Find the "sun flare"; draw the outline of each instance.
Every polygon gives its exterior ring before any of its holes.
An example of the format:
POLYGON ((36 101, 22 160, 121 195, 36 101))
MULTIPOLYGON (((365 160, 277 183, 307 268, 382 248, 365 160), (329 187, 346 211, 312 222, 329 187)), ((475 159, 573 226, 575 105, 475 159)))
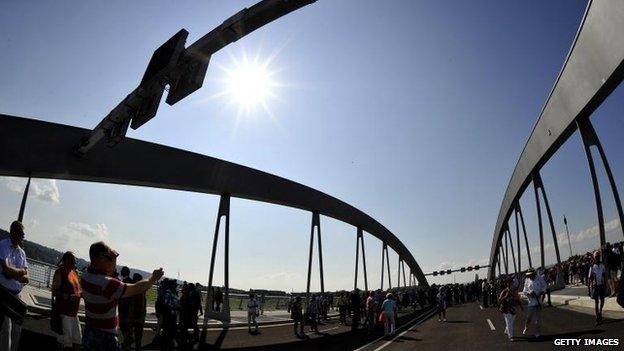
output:
POLYGON ((268 68, 268 62, 264 63, 256 60, 252 61, 245 59, 239 62, 235 62, 232 68, 225 69, 225 88, 224 95, 228 96, 233 104, 246 111, 250 112, 258 107, 262 107, 266 109, 268 100, 275 95, 273 91, 277 84, 272 77, 272 73, 268 68))
POLYGON ((251 62, 245 62, 228 73, 226 90, 234 102, 240 105, 252 107, 264 103, 271 94, 272 81, 269 73, 263 65, 251 62))
POLYGON ((267 116, 279 129, 279 118, 275 112, 283 106, 284 100, 281 95, 292 85, 279 80, 284 72, 284 67, 276 68, 279 50, 264 56, 259 51, 253 55, 249 55, 244 49, 237 53, 229 52, 229 59, 226 64, 215 64, 221 73, 219 78, 214 81, 218 84, 217 91, 206 100, 215 99, 221 99, 225 101, 224 114, 235 120, 233 134, 240 127, 248 127, 265 121, 267 116))

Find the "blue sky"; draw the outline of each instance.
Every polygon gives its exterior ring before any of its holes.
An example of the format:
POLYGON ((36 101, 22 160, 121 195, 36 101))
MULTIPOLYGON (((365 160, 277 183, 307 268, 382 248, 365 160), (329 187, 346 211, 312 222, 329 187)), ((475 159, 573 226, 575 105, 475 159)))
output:
MULTIPOLYGON (((313 187, 354 205, 383 223, 405 243, 425 271, 484 262, 489 253, 493 229, 502 197, 518 156, 563 63, 584 12, 586 1, 513 2, 485 1, 320 1, 262 28, 214 55, 203 88, 173 107, 162 104, 157 117, 128 136, 205 154, 270 172, 313 187), (245 55, 264 61, 273 56, 269 68, 281 85, 273 90, 275 97, 266 102, 270 113, 259 107, 244 115, 226 98, 216 96, 225 89, 224 73, 245 55)), ((43 1, 35 3, 2 3, 0 14, 0 64, 3 82, 0 88, 0 112, 91 128, 138 84, 154 49, 183 27, 190 32, 187 46, 252 1, 92 3, 43 1)), ((168 275, 205 283, 218 200, 215 196, 165 190, 75 182, 41 180, 30 198, 26 216, 30 239, 61 249, 71 248, 86 257, 88 244, 96 239, 106 239, 121 252, 120 262, 146 269, 162 265, 168 275)), ((305 289, 310 213, 283 207, 232 199, 230 285, 243 288, 305 289)), ((542 171, 559 233, 563 232, 562 214, 568 215, 574 245, 580 250, 594 246, 596 219, 590 180, 579 137, 575 135, 542 171)), ((355 251, 355 227, 322 217, 326 289, 351 288, 355 251)), ((620 87, 595 114, 593 121, 607 152, 621 192, 624 187, 623 121, 617 113, 624 108, 620 87)), ((24 179, 1 178, 0 224, 16 218, 24 179)), ((379 285, 381 243, 367 234, 366 241, 369 282, 379 285)), ((538 245, 532 192, 522 198, 531 239, 538 245)), ((611 194, 604 191, 607 222, 616 218, 611 194)), ((610 240, 622 238, 618 222, 611 222, 610 240)), ((391 255, 392 275, 396 281, 396 255, 391 255)), ((318 289, 318 272, 315 266, 312 287, 318 289)), ((457 281, 472 279, 474 274, 457 275, 457 281)), ((567 242, 560 242, 561 252, 568 256, 567 242)), ((430 281, 449 281, 447 276, 430 281)))

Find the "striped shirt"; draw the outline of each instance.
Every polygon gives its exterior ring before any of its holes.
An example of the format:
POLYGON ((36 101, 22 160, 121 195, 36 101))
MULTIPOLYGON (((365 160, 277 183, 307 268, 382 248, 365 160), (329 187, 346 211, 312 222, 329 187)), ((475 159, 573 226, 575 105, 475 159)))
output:
POLYGON ((91 269, 90 269, 81 276, 82 296, 85 302, 85 308, 86 316, 85 323, 87 328, 94 329, 116 334, 119 326, 119 318, 117 308, 119 300, 124 293, 126 288, 126 284, 117 279, 103 275, 91 269))

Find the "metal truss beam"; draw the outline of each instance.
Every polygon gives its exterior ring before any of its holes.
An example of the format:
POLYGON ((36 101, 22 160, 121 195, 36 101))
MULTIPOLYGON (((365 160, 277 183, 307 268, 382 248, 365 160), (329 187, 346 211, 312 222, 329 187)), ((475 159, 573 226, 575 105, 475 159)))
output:
MULTIPOLYGON (((499 212, 493 235, 490 256, 490 263, 494 262, 498 244, 503 234, 503 227, 510 217, 515 205, 532 180, 532 175, 540 170, 573 133, 577 130, 577 121, 588 118, 616 88, 624 78, 624 41, 620 39, 624 31, 624 1, 618 0, 589 1, 584 17, 561 70, 520 156, 507 187, 499 212)), ((490 268, 488 275, 490 279, 494 277, 493 264, 490 268)))
POLYGON ((73 147, 89 130, 75 127, 0 114, 0 176, 32 177, 97 182, 152 187, 219 195, 227 193, 234 197, 282 205, 309 211, 318 211, 320 215, 327 216, 360 228, 388 245, 403 258, 416 275, 421 286, 428 286, 427 280, 411 253, 393 233, 376 220, 354 207, 336 198, 304 185, 258 170, 206 156, 157 144, 126 138, 113 149, 103 144, 95 146, 86 157, 78 158, 73 153, 73 147))
MULTIPOLYGON (((589 119, 577 120, 577 125, 579 129, 583 143, 585 152, 587 158, 594 191, 597 214, 599 230, 600 246, 606 244, 606 237, 602 204, 599 185, 596 173, 594 161, 592 156, 591 147, 594 146, 598 151, 609 181, 612 193, 616 206, 620 223, 624 223, 624 217, 621 202, 617 188, 608 160, 598 137, 589 119)), ((621 228, 624 232, 624 227, 621 228)))

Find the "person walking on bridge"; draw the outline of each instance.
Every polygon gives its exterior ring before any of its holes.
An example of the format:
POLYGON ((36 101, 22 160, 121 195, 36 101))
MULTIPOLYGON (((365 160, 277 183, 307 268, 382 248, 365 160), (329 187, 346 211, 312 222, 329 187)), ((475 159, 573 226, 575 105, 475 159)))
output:
MULTIPOLYGON (((25 234, 23 224, 18 221, 13 221, 10 227, 10 237, 0 241, 0 285, 17 299, 24 285, 28 284, 29 280, 28 269, 25 252, 22 247, 25 234)), ((21 331, 21 325, 15 322, 7 315, 0 314, 0 350, 17 351, 18 349, 21 331)))
POLYGON ((76 271, 76 259, 74 255, 71 251, 67 251, 63 255, 58 267, 53 276, 52 289, 53 320, 57 315, 61 323, 61 333, 57 336, 57 341, 62 348, 67 349, 73 348, 76 351, 80 349, 82 342, 82 335, 79 321, 77 316, 81 297, 81 289, 79 277, 76 271))
POLYGON ((489 285, 487 281, 485 279, 482 283, 481 292, 482 304, 484 308, 486 308, 490 305, 488 303, 489 301, 489 285))
POLYGON ((352 312, 352 317, 351 330, 354 331, 358 329, 361 318, 361 299, 359 289, 356 288, 350 295, 350 304, 352 312))
POLYGON ((305 336, 303 324, 303 319, 302 308, 301 297, 297 296, 290 306, 291 319, 293 320, 293 327, 295 336, 299 338, 304 338, 305 336))
POLYGON ((375 319, 377 307, 373 291, 370 291, 365 303, 366 319, 367 330, 370 334, 373 330, 374 331, 376 323, 375 319))
POLYGON ((255 328, 254 333, 258 333, 258 326, 257 319, 256 319, 258 315, 259 303, 255 298, 255 294, 251 293, 249 295, 249 299, 247 304, 248 312, 248 332, 252 334, 251 327, 252 323, 254 324, 255 328))
POLYGON ((223 293, 220 288, 221 287, 217 287, 217 289, 215 293, 214 294, 213 306, 213 310, 219 312, 221 311, 221 306, 223 302, 223 293))
POLYGON ((309 305, 307 307, 307 317, 310 324, 310 331, 316 332, 317 333, 319 332, 318 327, 318 319, 320 308, 319 301, 317 295, 313 294, 310 301, 309 305))
POLYGON ((590 269, 588 279, 591 297, 595 302, 596 326, 602 323, 602 310, 604 305, 604 301, 606 293, 606 288, 605 284, 606 280, 606 267, 601 261, 601 255, 599 251, 594 253, 594 263, 590 269))
POLYGON ((447 301, 447 297, 445 291, 443 287, 440 287, 439 290, 438 294, 436 296, 436 304, 438 315, 438 320, 439 322, 443 321, 445 322, 447 321, 446 317, 447 301))
POLYGON ((260 295, 259 300, 259 315, 263 315, 264 314, 264 310, 266 301, 266 296, 264 292, 263 291, 260 295))
POLYGON ((526 334, 532 321, 535 320, 536 329, 535 332, 535 337, 540 337, 540 332, 541 296, 544 292, 544 287, 536 277, 535 271, 531 268, 526 273, 525 285, 523 291, 523 292, 528 299, 528 307, 524 330, 522 334, 526 334))
MULTIPOLYGON (((142 348, 143 332, 145 324, 145 319, 147 312, 147 306, 146 293, 134 295, 129 316, 130 326, 130 330, 133 336, 133 340, 135 345, 135 350, 140 351, 142 348)), ((132 283, 137 283, 143 280, 143 276, 138 273, 134 273, 132 279, 132 283)))
POLYGON ((499 309, 503 316, 506 324, 505 333, 509 338, 510 341, 513 341, 514 335, 514 322, 516 311, 516 306, 520 306, 522 308, 516 291, 513 287, 514 284, 512 280, 509 280, 504 283, 504 287, 500 294, 498 298, 499 302, 499 309))
POLYGON ((164 291, 163 290, 162 303, 162 311, 163 315, 162 326, 162 337, 161 350, 165 350, 170 351, 175 349, 175 341, 178 335, 177 330, 177 323, 180 307, 180 302, 177 291, 177 281, 174 279, 169 279, 164 291))
POLYGON ((382 312, 384 315, 385 336, 390 334, 394 334, 395 332, 396 323, 395 318, 397 314, 397 309, 396 302, 393 297, 393 293, 387 293, 386 297, 381 306, 382 312))
POLYGON ((81 277, 82 296, 85 302, 86 322, 82 342, 85 349, 94 351, 107 350, 119 351, 121 347, 118 340, 119 321, 117 308, 120 298, 144 293, 163 276, 163 268, 155 269, 150 277, 136 283, 127 284, 111 276, 115 271, 118 253, 103 242, 99 241, 91 245, 89 250, 90 264, 87 270, 81 277))
MULTIPOLYGON (((133 334, 130 327, 129 316, 132 303, 134 299, 134 296, 119 299, 118 309, 119 323, 122 339, 122 347, 124 351, 129 351, 132 343, 133 343, 133 334)), ((120 273, 120 280, 126 284, 133 283, 133 281, 130 277, 130 271, 128 266, 122 266, 120 273)))

